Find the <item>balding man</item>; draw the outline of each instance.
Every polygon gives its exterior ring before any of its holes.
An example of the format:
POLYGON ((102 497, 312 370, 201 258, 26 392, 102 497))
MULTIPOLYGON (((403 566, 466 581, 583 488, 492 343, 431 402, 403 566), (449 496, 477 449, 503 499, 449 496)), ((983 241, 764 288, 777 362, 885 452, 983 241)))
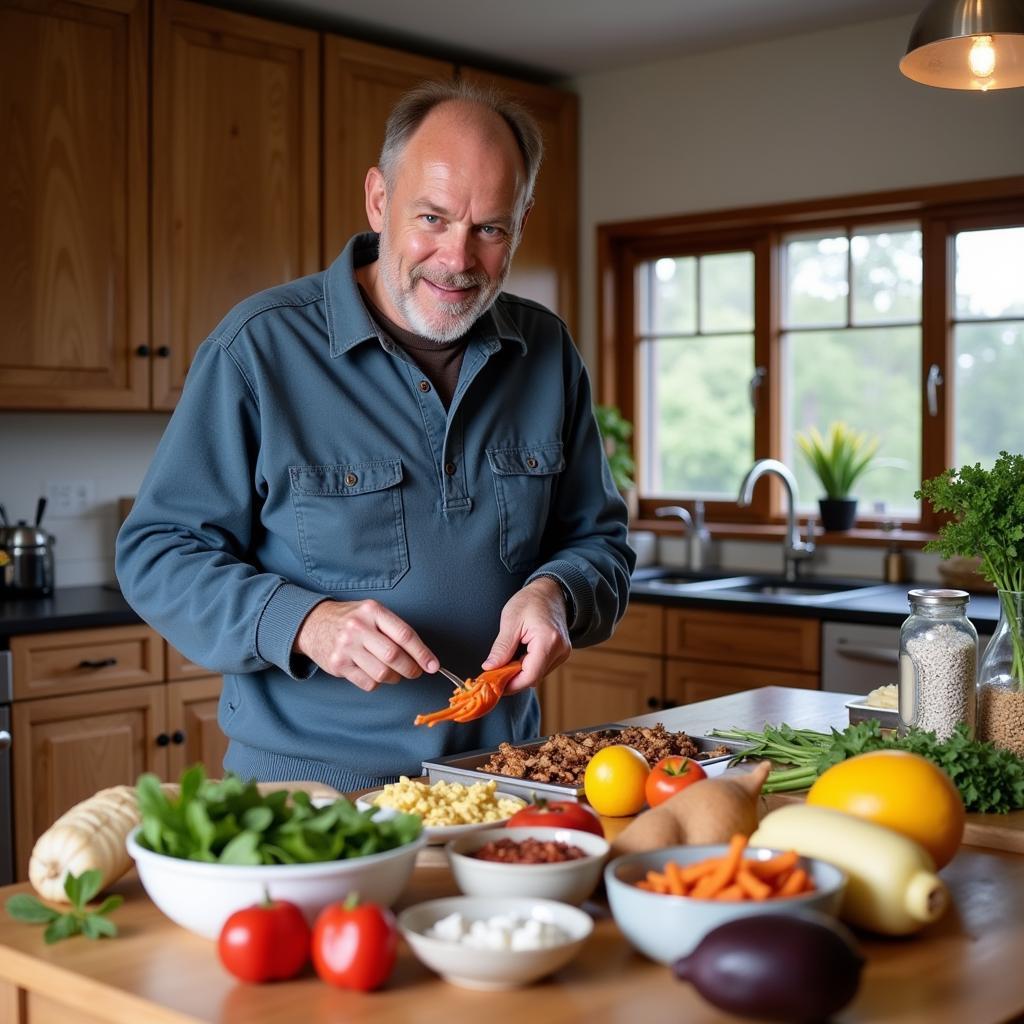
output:
POLYGON ((258 780, 309 779, 349 791, 419 774, 422 760, 536 736, 540 723, 534 686, 576 647, 606 640, 626 606, 633 555, 626 544, 626 510, 611 481, 593 414, 588 376, 562 320, 538 304, 501 292, 529 212, 543 144, 535 123, 517 104, 466 85, 436 83, 406 94, 389 117, 380 162, 365 177, 366 213, 374 233, 355 236, 327 271, 258 294, 237 306, 199 349, 180 401, 118 540, 116 572, 126 597, 138 613, 195 662, 225 674, 218 721, 230 741, 224 768, 258 780), (475 722, 416 729, 415 715, 446 704, 452 685, 436 673, 441 665, 466 677, 505 664, 519 654, 524 666, 494 711, 475 722))

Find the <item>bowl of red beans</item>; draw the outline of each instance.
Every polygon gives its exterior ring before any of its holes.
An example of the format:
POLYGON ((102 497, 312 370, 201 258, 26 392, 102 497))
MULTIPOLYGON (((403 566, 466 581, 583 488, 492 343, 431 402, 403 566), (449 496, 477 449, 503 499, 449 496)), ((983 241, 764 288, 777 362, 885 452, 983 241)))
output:
POLYGON ((530 897, 556 900, 575 905, 583 903, 597 888, 609 850, 609 843, 603 838, 588 832, 554 827, 516 827, 487 829, 460 837, 448 843, 446 850, 456 884, 465 895, 530 897))

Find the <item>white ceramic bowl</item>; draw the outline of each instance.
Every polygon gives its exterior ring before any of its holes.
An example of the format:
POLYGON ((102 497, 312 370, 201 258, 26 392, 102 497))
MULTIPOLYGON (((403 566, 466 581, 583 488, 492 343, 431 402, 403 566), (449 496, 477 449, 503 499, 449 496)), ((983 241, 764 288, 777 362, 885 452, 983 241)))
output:
MULTIPOLYGON (((653 893, 639 888, 633 883, 645 877, 648 870, 661 871, 669 860, 683 865, 722 855, 729 847, 724 845, 674 846, 655 851, 625 855, 612 860, 605 869, 605 883, 609 905, 618 927, 637 950, 654 960, 668 964, 690 953, 707 933, 719 925, 736 918, 767 913, 798 914, 809 909, 834 917, 838 914, 847 880, 846 874, 836 866, 813 858, 801 858, 800 863, 808 870, 816 888, 813 892, 794 897, 771 899, 760 902, 727 902, 653 893)), ((744 856, 765 860, 780 851, 748 847, 744 856)))
POLYGON ((272 898, 288 900, 298 905, 311 925, 322 907, 344 898, 351 891, 357 891, 363 901, 389 905, 395 902, 411 876, 417 853, 427 842, 422 833, 415 841, 385 852, 350 859, 291 865, 234 865, 200 862, 170 857, 144 848, 137 841, 139 826, 128 835, 127 848, 135 863, 142 885, 155 905, 174 922, 205 938, 216 940, 227 918, 235 911, 262 901, 265 888, 272 898))
POLYGON ((398 925, 415 956, 425 965, 451 983, 466 988, 490 991, 510 989, 531 983, 559 970, 576 956, 593 929, 593 921, 585 912, 561 902, 528 898, 473 897, 462 896, 427 901, 404 910, 398 917, 398 925), (500 914, 530 914, 535 912, 567 933, 569 938, 561 945, 535 950, 476 949, 457 942, 430 937, 424 933, 439 920, 458 911, 469 921, 485 920, 500 914))
POLYGON ((490 829, 459 838, 448 843, 446 849, 453 874, 459 889, 467 895, 531 897, 558 900, 566 903, 580 904, 592 894, 598 883, 610 846, 605 839, 589 832, 559 828, 531 827, 490 829), (579 847, 587 856, 566 862, 527 864, 497 862, 478 859, 471 854, 492 840, 507 839, 519 841, 528 838, 565 843, 579 847))
MULTIPOLYGON (((434 845, 444 844, 453 839, 499 826, 510 818, 510 816, 489 822, 445 825, 429 825, 424 823, 423 830, 429 844, 434 845)), ((377 806, 376 800, 384 790, 374 790, 357 798, 355 802, 357 809, 366 810, 377 806)), ((517 810, 527 805, 527 801, 518 795, 497 790, 494 797, 517 802, 517 810)), ((389 807, 379 807, 374 820, 384 820, 401 812, 389 807)))

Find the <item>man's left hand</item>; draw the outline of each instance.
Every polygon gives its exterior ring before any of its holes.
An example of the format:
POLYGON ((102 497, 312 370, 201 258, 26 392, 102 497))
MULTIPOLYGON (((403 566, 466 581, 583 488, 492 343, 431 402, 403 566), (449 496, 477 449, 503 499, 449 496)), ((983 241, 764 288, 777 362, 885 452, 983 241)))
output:
POLYGON ((486 671, 507 664, 515 655, 521 644, 526 646, 522 671, 508 687, 506 693, 515 693, 535 685, 545 676, 566 660, 571 652, 566 615, 566 601, 560 585, 554 579, 543 577, 532 582, 515 594, 506 604, 501 613, 499 633, 482 668, 486 671))

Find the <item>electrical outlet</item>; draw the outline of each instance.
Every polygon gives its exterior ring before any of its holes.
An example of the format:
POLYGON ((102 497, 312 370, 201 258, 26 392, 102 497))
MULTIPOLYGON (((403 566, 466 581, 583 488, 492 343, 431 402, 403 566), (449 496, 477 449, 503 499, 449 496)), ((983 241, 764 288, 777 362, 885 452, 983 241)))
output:
POLYGON ((60 517, 83 516, 95 502, 95 485, 93 481, 79 480, 77 481, 50 481, 46 483, 47 513, 60 517))

